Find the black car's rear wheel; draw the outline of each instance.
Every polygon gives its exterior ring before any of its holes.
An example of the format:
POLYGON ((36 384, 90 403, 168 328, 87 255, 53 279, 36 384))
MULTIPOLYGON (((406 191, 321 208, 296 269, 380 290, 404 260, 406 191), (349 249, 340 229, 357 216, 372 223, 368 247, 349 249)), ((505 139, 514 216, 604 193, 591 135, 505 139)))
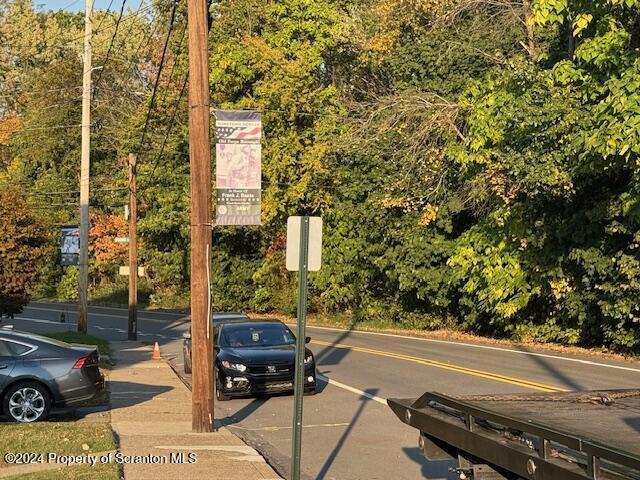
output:
POLYGON ((15 422, 28 423, 45 419, 47 416, 51 407, 51 396, 44 386, 35 382, 20 382, 8 389, 3 400, 3 410, 10 420, 15 422))

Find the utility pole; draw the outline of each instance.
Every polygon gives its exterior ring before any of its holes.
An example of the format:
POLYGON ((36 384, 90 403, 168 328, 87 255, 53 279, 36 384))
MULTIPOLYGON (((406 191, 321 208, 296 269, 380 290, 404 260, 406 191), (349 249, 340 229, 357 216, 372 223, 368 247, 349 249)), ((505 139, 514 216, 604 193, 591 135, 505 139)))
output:
POLYGON ((80 243, 78 283, 79 308, 78 313, 78 331, 87 334, 88 279, 88 251, 89 229, 89 187, 90 165, 90 139, 91 119, 90 115, 91 93, 92 56, 93 4, 93 0, 86 0, 83 72, 81 157, 80 186, 80 226, 79 237, 80 243))
POLYGON ((137 239, 137 201, 136 178, 136 169, 137 157, 133 154, 129 154, 129 252, 129 297, 128 320, 128 340, 137 340, 137 286, 138 272, 137 239))
POLYGON ((213 398, 214 381, 213 360, 213 336, 211 319, 210 292, 210 257, 212 237, 211 212, 211 185, 209 129, 210 114, 209 105, 208 25, 207 0, 188 0, 189 58, 189 143, 191 198, 190 230, 191 234, 191 277, 190 281, 192 345, 192 428, 194 432, 213 432, 214 409, 213 398))

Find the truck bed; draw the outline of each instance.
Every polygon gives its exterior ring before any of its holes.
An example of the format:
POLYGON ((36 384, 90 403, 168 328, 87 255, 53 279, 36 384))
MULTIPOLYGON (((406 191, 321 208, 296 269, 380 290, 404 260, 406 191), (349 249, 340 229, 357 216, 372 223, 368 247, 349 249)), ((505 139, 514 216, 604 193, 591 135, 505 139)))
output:
POLYGON ((557 479, 640 479, 640 390, 611 390, 605 391, 452 397, 436 393, 426 393, 418 399, 388 399, 389 405, 402 421, 420 430, 424 434, 421 442, 428 441, 441 446, 445 451, 458 453, 467 458, 476 459, 505 474, 501 478, 557 479))

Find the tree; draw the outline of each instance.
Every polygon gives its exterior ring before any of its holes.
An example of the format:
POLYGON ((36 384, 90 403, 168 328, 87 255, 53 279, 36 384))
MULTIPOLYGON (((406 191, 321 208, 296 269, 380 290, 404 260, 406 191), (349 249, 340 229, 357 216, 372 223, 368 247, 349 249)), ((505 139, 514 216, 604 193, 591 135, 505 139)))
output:
POLYGON ((50 252, 49 240, 44 226, 31 212, 25 200, 16 189, 9 188, 0 190, 0 221, 2 225, 0 232, 0 315, 12 315, 21 312, 23 307, 29 302, 31 288, 37 275, 39 261, 50 252))

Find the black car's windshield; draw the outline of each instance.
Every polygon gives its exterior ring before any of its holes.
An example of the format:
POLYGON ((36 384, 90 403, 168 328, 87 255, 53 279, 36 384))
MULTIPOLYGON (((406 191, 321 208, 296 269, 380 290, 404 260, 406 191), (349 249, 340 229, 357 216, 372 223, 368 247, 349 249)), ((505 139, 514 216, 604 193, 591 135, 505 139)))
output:
POLYGON ((222 347, 233 348, 262 347, 269 347, 295 344, 295 338, 291 332, 285 325, 276 323, 270 324, 258 324, 252 325, 248 324, 230 325, 225 325, 221 330, 218 344, 222 347))

